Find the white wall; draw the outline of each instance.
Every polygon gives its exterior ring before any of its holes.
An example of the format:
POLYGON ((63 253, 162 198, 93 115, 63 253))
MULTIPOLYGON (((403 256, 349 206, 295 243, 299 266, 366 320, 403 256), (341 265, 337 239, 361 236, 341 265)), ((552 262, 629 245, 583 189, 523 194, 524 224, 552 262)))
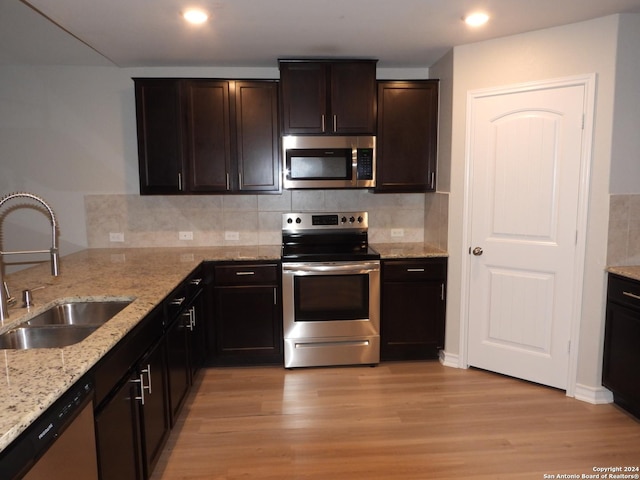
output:
MULTIPOLYGON (((466 109, 467 92, 471 90, 592 73, 597 73, 597 92, 587 238, 587 264, 585 268, 577 382, 579 386, 597 389, 600 385, 606 275, 605 264, 607 246, 608 192, 611 158, 616 62, 616 50, 619 16, 611 16, 586 22, 458 47, 454 48, 451 165, 450 219, 462 219, 464 208, 466 109)), ((454 356, 460 353, 461 298, 460 291, 463 280, 461 270, 469 246, 465 244, 462 221, 449 220, 449 275, 446 352, 454 356)))
MULTIPOLYGON (((278 68, 275 64, 273 68, 229 68, 225 67, 195 68, 143 68, 44 66, 12 66, 0 68, 0 196, 15 191, 28 191, 40 195, 52 205, 58 217, 61 253, 66 254, 91 246, 87 236, 84 195, 121 194, 135 195, 139 194, 134 91, 133 77, 146 77, 279 78, 278 68)), ((42 214, 29 209, 20 209, 7 214, 1 224, 3 228, 2 250, 42 248, 50 243, 50 226, 42 214)), ((428 78, 428 68, 416 69, 379 69, 378 78, 428 78)), ((6 257, 6 263, 16 258, 6 257)))
POLYGON ((640 91, 638 87, 640 76, 640 14, 627 14, 620 17, 617 58, 616 77, 616 94, 614 106, 613 147, 612 149, 610 193, 615 194, 636 194, 640 192, 640 91))

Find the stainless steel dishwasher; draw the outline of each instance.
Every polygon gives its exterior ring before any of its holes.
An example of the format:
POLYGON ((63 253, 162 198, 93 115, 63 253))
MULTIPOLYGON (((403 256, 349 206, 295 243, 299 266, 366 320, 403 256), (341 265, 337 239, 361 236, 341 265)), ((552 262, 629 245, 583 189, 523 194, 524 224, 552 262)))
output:
POLYGON ((92 383, 88 381, 81 381, 73 387, 22 434, 3 454, 0 463, 0 477, 4 479, 47 480, 69 479, 98 480, 98 474, 93 409, 93 390, 92 383))

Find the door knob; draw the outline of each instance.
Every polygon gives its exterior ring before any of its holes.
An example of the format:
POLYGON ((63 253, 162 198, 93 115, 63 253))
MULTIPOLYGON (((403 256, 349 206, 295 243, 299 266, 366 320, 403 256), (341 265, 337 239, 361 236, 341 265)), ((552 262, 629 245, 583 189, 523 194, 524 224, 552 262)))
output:
POLYGON ((472 252, 474 256, 481 256, 483 253, 483 249, 480 247, 475 247, 472 252))

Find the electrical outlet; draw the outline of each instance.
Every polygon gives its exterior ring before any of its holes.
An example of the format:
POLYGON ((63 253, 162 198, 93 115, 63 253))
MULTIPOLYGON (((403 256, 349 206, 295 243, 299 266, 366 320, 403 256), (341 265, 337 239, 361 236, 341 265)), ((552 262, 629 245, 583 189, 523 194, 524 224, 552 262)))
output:
POLYGON ((180 231, 179 234, 179 240, 193 240, 193 232, 191 231, 180 231))
POLYGON ((124 242, 124 233, 120 232, 110 232, 109 235, 109 241, 112 242, 124 242))
POLYGON ((404 229, 391 229, 391 237, 403 237, 404 235, 404 229))
POLYGON ((224 235, 225 240, 232 241, 238 241, 239 239, 239 232, 235 231, 225 231, 225 237, 224 235))

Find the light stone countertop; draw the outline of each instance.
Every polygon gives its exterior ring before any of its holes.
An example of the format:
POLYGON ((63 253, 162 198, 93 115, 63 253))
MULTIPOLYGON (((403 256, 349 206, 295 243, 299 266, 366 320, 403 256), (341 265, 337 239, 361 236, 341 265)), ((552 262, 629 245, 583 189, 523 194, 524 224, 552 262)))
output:
POLYGON ((447 252, 436 247, 422 243, 385 243, 383 244, 370 244, 371 247, 380 254, 382 259, 420 258, 443 257, 448 257, 447 252))
POLYGON ((0 359, 4 375, 0 382, 0 452, 5 448, 78 380, 143 318, 204 260, 222 261, 227 260, 280 260, 280 246, 246 247, 103 249, 89 249, 63 257, 60 263, 60 275, 52 278, 48 263, 8 275, 6 279, 12 294, 18 298, 18 305, 9 308, 9 317, 0 328, 1 333, 27 320, 55 304, 70 300, 132 299, 133 302, 82 342, 62 348, 19 350, 0 350, 0 359), (28 310, 20 307, 20 292, 25 289, 33 290, 34 306, 28 310))
MULTIPOLYGON (((132 300, 131 304, 81 342, 61 348, 18 350, 0 350, 0 357, 5 375, 0 382, 0 452, 4 449, 89 370, 203 261, 231 261, 280 260, 281 245, 266 246, 226 247, 89 249, 62 257, 60 264, 60 276, 51 277, 48 262, 8 275, 6 279, 12 294, 20 300, 22 290, 31 288, 35 305, 28 310, 18 305, 9 308, 9 317, 0 328, 1 334, 54 305, 68 301, 99 300, 132 300)), ((421 243, 391 243, 371 245, 384 258, 410 258, 447 257, 447 252, 421 243)))
POLYGON ((608 272, 616 274, 635 280, 640 281, 640 266, 612 266, 607 268, 608 272))

